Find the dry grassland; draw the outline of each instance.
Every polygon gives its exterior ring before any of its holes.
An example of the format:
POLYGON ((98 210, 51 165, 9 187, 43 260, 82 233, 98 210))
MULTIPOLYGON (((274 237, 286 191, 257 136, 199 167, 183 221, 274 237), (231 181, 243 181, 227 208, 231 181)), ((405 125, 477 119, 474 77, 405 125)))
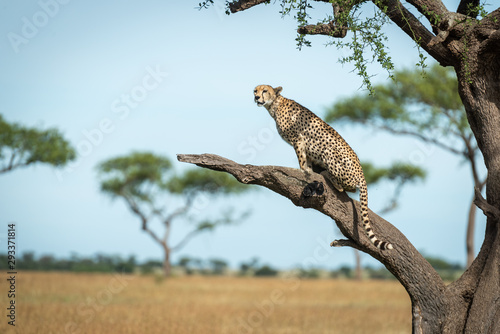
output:
POLYGON ((16 330, 7 324, 8 287, 3 278, 0 287, 0 304, 4 314, 1 318, 0 333, 39 333, 46 334, 79 333, 106 334, 119 333, 226 334, 270 333, 274 334, 373 333, 411 333, 410 301, 405 291, 397 282, 390 281, 301 280, 294 278, 179 277, 158 282, 153 276, 28 272, 21 272, 17 275, 16 298, 16 330))

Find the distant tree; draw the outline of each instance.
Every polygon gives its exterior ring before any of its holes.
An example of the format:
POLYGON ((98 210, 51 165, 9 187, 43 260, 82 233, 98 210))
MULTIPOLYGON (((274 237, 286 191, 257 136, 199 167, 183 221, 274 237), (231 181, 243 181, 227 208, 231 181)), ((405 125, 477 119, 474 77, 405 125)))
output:
POLYGON ((246 276, 253 275, 253 274, 258 267, 259 261, 260 260, 256 257, 253 257, 252 259, 247 262, 244 262, 240 264, 240 275, 246 276))
POLYGON ((434 269, 439 270, 461 270, 462 268, 460 265, 451 263, 443 259, 435 257, 426 257, 427 261, 431 264, 434 269))
POLYGON ((193 272, 191 268, 190 269, 190 264, 192 260, 192 258, 188 256, 182 256, 179 260, 177 265, 182 268, 186 274, 191 275, 193 272))
MULTIPOLYGON (((374 87, 377 92, 373 97, 367 94, 359 94, 342 100, 334 104, 326 116, 326 121, 337 124, 341 122, 354 122, 400 136, 410 136, 424 142, 440 148, 463 159, 469 166, 475 187, 480 191, 484 188, 486 181, 486 175, 481 175, 479 168, 481 156, 475 139, 468 123, 466 113, 457 89, 458 83, 452 68, 443 68, 435 63, 426 73, 425 79, 419 70, 403 70, 394 72, 394 80, 374 87)), ((467 267, 474 261, 474 233, 476 206, 474 202, 475 195, 473 193, 469 209, 467 224, 466 249, 467 253, 467 267)))
POLYGON ((208 264, 209 262, 210 269, 212 274, 216 275, 220 275, 224 274, 228 267, 228 262, 222 259, 209 259, 208 264))
POLYGON ((268 265, 263 265, 255 271, 254 275, 259 277, 262 276, 275 276, 278 274, 278 270, 275 269, 268 265))
POLYGON ((207 217, 207 210, 203 214, 204 218, 194 215, 195 207, 195 199, 203 197, 205 201, 213 200, 218 195, 238 194, 248 189, 236 181, 233 177, 223 173, 199 169, 189 170, 177 175, 173 172, 172 165, 168 158, 147 152, 134 152, 130 154, 110 159, 101 163, 97 166, 102 191, 113 198, 119 198, 123 199, 131 211, 140 218, 142 230, 150 235, 153 240, 162 247, 164 253, 163 268, 166 277, 171 273, 171 253, 179 250, 196 235, 204 231, 212 230, 221 225, 233 223, 244 218, 245 213, 238 216, 230 209, 214 218, 207 217), (182 218, 194 224, 194 228, 173 246, 170 237, 173 222, 182 218), (159 221, 164 228, 164 232, 162 237, 150 225, 155 220, 159 221))
POLYGON ((21 255, 21 257, 19 263, 19 267, 20 269, 33 270, 39 269, 39 265, 38 261, 35 260, 35 256, 34 252, 26 252, 21 255))
POLYGON ((31 165, 38 163, 43 163, 58 167, 63 166, 70 161, 75 159, 76 155, 74 150, 70 144, 57 129, 52 129, 44 130, 26 127, 16 123, 7 123, 0 114, 0 173, 5 173, 14 169, 31 165))

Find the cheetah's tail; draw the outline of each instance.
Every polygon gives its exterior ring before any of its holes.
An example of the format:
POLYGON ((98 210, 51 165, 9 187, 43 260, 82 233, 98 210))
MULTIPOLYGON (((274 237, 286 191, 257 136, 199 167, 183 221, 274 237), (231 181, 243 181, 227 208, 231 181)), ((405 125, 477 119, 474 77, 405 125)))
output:
POLYGON ((388 250, 393 249, 393 245, 387 242, 379 240, 375 235, 372 228, 368 214, 368 207, 367 188, 366 181, 363 180, 363 182, 360 186, 360 202, 362 215, 363 225, 366 233, 369 238, 374 245, 378 248, 382 250, 388 250))

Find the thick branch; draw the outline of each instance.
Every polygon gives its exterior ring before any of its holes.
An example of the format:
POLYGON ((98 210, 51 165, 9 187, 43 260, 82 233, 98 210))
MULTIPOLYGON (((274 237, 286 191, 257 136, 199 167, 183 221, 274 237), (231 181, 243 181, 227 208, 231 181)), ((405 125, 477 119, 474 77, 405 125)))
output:
MULTIPOLYGON (((314 174, 307 177, 303 171, 286 167, 270 166, 241 165, 230 160, 216 155, 207 154, 197 155, 190 155, 178 154, 178 161, 195 164, 201 167, 230 173, 239 181, 246 184, 255 184, 263 186, 291 200, 295 205, 307 208, 313 208, 332 218, 345 236, 361 250, 371 255, 383 263, 398 279, 405 287, 409 293, 414 305, 419 305, 420 309, 429 312, 428 317, 440 318, 435 315, 444 313, 443 298, 445 286, 438 274, 413 246, 400 231, 383 219, 370 211, 370 219, 375 232, 381 240, 386 240, 394 245, 394 249, 389 251, 381 251, 372 245, 366 236, 362 227, 359 202, 351 199, 345 192, 340 193, 329 186, 325 186, 325 192, 322 196, 303 197, 303 191, 305 186, 314 181, 321 182, 325 185, 330 185, 320 174, 314 174)), ((346 242, 341 242, 337 245, 346 245, 346 242)), ((423 318, 428 319, 424 313, 423 318)))
POLYGON ((354 5, 357 4, 364 0, 357 0, 355 1, 349 0, 343 2, 343 4, 339 3, 332 3, 333 13, 334 20, 330 21, 328 24, 324 24, 310 25, 299 27, 297 31, 299 34, 318 35, 325 35, 338 38, 343 38, 346 36, 348 28, 345 24, 341 18, 346 12, 350 12, 354 5))
POLYGON ((448 11, 444 5, 441 0, 407 0, 407 2, 414 6, 417 10, 427 18, 431 24, 436 24, 435 20, 439 17, 444 15, 448 13, 448 11))
MULTIPOLYGON (((451 53, 443 46, 439 43, 435 43, 434 34, 429 31, 410 11, 403 6, 399 0, 387 0, 385 1, 377 1, 373 2, 382 10, 385 11, 389 18, 409 36, 442 65, 445 66, 451 65, 451 53)), ((437 15, 444 15, 443 9, 446 13, 447 11, 440 1, 431 1, 410 1, 421 12, 423 4, 428 2, 432 3, 436 2, 436 8, 439 8, 439 12, 433 12, 437 15)), ((426 18, 429 14, 427 12, 426 18)))
POLYGON ((236 1, 229 3, 229 8, 231 13, 235 13, 241 11, 243 11, 250 8, 263 3, 269 3, 269 0, 238 0, 240 1, 236 1))

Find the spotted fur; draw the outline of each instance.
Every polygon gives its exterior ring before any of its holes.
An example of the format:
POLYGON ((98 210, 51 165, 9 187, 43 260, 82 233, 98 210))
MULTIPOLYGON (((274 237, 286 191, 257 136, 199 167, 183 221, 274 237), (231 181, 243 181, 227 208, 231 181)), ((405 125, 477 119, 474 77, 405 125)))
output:
POLYGON ((357 155, 342 137, 330 126, 309 110, 296 102, 280 95, 282 87, 274 88, 268 85, 258 85, 254 91, 254 99, 258 106, 264 106, 276 122, 277 129, 281 137, 294 148, 299 161, 300 168, 309 174, 313 172, 313 165, 325 170, 323 173, 338 191, 356 191, 356 187, 360 189, 360 201, 363 225, 367 235, 375 246, 382 250, 394 248, 390 243, 379 240, 373 232, 368 215, 368 206, 367 187, 362 168, 357 155))

